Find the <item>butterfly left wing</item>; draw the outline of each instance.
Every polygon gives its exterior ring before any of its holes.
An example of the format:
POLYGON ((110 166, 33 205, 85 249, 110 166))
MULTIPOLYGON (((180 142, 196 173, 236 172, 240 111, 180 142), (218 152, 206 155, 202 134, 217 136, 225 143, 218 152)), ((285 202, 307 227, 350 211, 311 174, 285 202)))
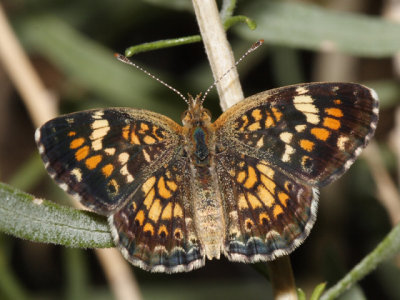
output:
POLYGON ((214 124, 217 135, 217 142, 222 148, 233 148, 257 158, 267 160, 283 172, 305 183, 320 186, 326 185, 344 173, 352 164, 373 135, 378 122, 378 101, 376 93, 372 90, 359 84, 349 83, 308 83, 279 88, 260 93, 247 98, 224 113, 216 120, 214 124))
POLYGON ((260 160, 228 149, 216 155, 217 174, 222 197, 225 204, 226 212, 225 221, 226 227, 224 248, 225 254, 229 260, 250 263, 260 261, 272 260, 278 257, 291 252, 306 239, 315 221, 318 201, 318 189, 298 182, 292 178, 282 173, 275 167, 265 160, 260 160))
POLYGON ((191 194, 190 187, 191 175, 188 158, 179 153, 169 163, 164 165, 150 176, 133 196, 119 211, 109 217, 111 230, 115 243, 126 259, 134 265, 152 272, 164 272, 168 273, 190 271, 204 265, 205 259, 203 248, 196 231, 189 199, 195 196, 191 194))
POLYGON ((192 213, 188 204, 191 196, 187 184, 190 180, 188 159, 184 154, 181 126, 163 115, 143 110, 119 108, 85 111, 62 116, 49 121, 36 131, 36 141, 47 170, 63 189, 77 197, 82 204, 101 214, 108 215, 111 231, 116 245, 129 262, 146 270, 157 272, 177 272, 188 271, 203 266, 205 259, 201 244, 194 228, 192 213))
POLYGON ((318 187, 327 184, 337 178, 348 169, 373 135, 378 120, 378 102, 375 92, 361 85, 349 83, 311 83, 285 87, 264 92, 248 98, 228 110, 217 119, 213 125, 216 132, 216 167, 223 200, 226 206, 226 230, 225 253, 229 259, 236 261, 253 262, 261 260, 269 260, 291 252, 307 237, 315 221, 318 199, 318 187))

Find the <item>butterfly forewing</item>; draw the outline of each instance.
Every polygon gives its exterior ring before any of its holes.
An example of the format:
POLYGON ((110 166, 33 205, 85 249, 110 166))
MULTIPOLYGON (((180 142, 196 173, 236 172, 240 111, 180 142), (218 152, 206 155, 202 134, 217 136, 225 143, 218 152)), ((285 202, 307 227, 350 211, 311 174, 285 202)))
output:
POLYGON ((38 129, 36 133, 36 140, 43 160, 47 170, 62 188, 78 198, 81 203, 99 213, 107 215, 111 213, 131 198, 135 191, 140 187, 144 180, 160 166, 160 161, 169 162, 179 149, 181 143, 180 126, 165 116, 142 110, 116 108, 112 109, 85 111, 62 116, 48 122, 38 129))
POLYGON ((225 112, 215 123, 218 138, 216 144, 225 147, 237 149, 238 153, 244 153, 260 159, 265 159, 285 173, 304 182, 321 186, 330 182, 347 170, 372 136, 375 130, 378 118, 378 102, 375 92, 368 88, 358 84, 348 83, 312 83, 285 87, 264 92, 248 98, 225 112))

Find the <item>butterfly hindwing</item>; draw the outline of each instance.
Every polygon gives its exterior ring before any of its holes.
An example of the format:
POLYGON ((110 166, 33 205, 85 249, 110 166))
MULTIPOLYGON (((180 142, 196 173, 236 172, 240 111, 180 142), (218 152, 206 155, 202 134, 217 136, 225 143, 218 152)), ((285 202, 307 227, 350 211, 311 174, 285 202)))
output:
POLYGON ((253 262, 269 260, 289 253, 302 243, 309 233, 315 221, 318 198, 317 189, 307 185, 301 184, 280 172, 266 161, 260 160, 238 153, 231 149, 216 156, 219 183, 222 188, 221 192, 226 208, 226 229, 225 252, 230 261, 253 262))
POLYGON ((172 160, 170 164, 162 167, 151 175, 141 186, 131 199, 124 207, 109 218, 110 225, 115 243, 121 250, 126 259, 133 264, 147 270, 157 272, 176 272, 189 271, 204 265, 205 260, 200 241, 195 230, 192 212, 189 208, 189 200, 192 196, 189 187, 190 177, 188 159, 180 157, 172 160))
POLYGON ((85 111, 62 116, 48 122, 38 129, 35 136, 42 158, 49 173, 59 184, 62 188, 78 198, 82 204, 101 214, 108 215, 120 206, 131 196, 142 183, 143 178, 152 173, 156 167, 160 165, 159 160, 166 161, 170 160, 179 147, 181 140, 179 135, 181 127, 167 117, 149 111, 120 108, 85 111))

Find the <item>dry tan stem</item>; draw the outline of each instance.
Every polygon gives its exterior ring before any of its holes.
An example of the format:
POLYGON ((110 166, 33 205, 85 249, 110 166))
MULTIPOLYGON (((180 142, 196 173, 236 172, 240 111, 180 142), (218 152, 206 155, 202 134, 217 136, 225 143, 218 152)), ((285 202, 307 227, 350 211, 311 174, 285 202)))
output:
MULTIPOLYGON (((27 108, 35 126, 39 126, 48 120, 57 116, 58 107, 55 100, 46 89, 12 30, 0 3, 0 58, 7 72, 20 94, 27 108)), ((96 250, 102 264, 103 268, 117 299, 122 300, 140 300, 141 296, 135 279, 128 264, 122 257, 118 250, 114 249, 100 250, 96 250)), ((77 204, 74 200, 73 203, 77 204)))
MULTIPOLYGON (((235 60, 231 49, 227 40, 215 1, 211 0, 192 0, 193 4, 205 48, 214 77, 217 81, 230 67, 234 66, 235 60)), ((224 77, 217 85, 217 89, 223 111, 240 101, 244 98, 240 83, 238 78, 238 74, 236 68, 224 76, 224 77)))
POLYGON ((35 126, 39 126, 49 119, 55 117, 57 114, 55 100, 44 86, 33 67, 12 30, 0 2, 0 59, 7 73, 19 92, 27 108, 35 126))
POLYGON ((297 299, 297 293, 295 287, 295 282, 293 274, 290 260, 290 256, 282 256, 275 260, 268 263, 268 268, 275 299, 284 300, 288 300, 297 299))
POLYGON ((378 191, 378 198, 386 210, 390 218, 392 225, 397 224, 400 220, 400 196, 397 190, 397 188, 384 166, 378 146, 375 141, 371 141, 370 145, 365 149, 363 155, 367 162, 372 173, 372 175, 376 183, 378 191))
MULTIPOLYGON (((322 52, 317 55, 315 64, 313 72, 313 79, 317 81, 347 81, 352 82, 356 76, 356 65, 357 61, 354 57, 341 53, 337 52, 325 53, 322 52)), ((355 0, 351 1, 345 0, 339 0, 335 1, 327 1, 327 7, 331 9, 346 11, 359 11, 363 4, 364 6, 363 0, 355 0)))
MULTIPOLYGON (((384 6, 382 14, 384 18, 395 22, 400 23, 400 1, 398 0, 387 0, 384 5, 384 6)), ((393 69, 395 73, 398 78, 400 77, 400 52, 399 50, 398 54, 394 55, 393 60, 393 69)))
POLYGON ((96 254, 106 272, 106 276, 116 298, 120 300, 140 300, 142 299, 140 291, 136 279, 132 275, 131 268, 116 248, 110 248, 106 249, 96 249, 96 254))
MULTIPOLYGON (((193 4, 202 37, 214 76, 217 79, 227 71, 234 63, 234 58, 229 44, 226 38, 215 1, 209 0, 192 0, 193 4)), ((268 263, 270 273, 271 283, 273 287, 276 300, 288 300, 297 299, 297 296, 289 255, 268 263)), ((227 76, 217 85, 222 108, 224 110, 243 99, 243 94, 236 69, 233 72, 229 72, 227 76)))

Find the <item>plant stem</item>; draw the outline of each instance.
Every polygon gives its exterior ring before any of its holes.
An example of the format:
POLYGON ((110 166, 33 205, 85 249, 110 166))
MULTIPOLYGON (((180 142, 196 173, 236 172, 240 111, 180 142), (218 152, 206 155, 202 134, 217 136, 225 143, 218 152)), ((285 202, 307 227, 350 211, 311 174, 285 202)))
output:
POLYGON ((297 299, 297 295, 293 273, 289 256, 282 256, 273 261, 268 262, 269 275, 273 289, 274 298, 277 299, 293 300, 297 299))
POLYGON ((45 87, 30 61, 29 60, 13 31, 2 7, 0 3, 0 35, 2 40, 0 44, 0 59, 8 75, 17 89, 32 119, 34 126, 39 126, 50 118, 54 118, 57 114, 56 102, 54 98, 51 94, 45 87))
MULTIPOLYGON (((212 70, 215 79, 219 79, 234 63, 235 61, 222 24, 215 1, 209 0, 192 0, 194 9, 200 29, 201 34, 212 70)), ((269 263, 271 283, 275 294, 275 299, 279 300, 297 299, 297 295, 290 263, 289 257, 285 256, 269 263)), ((221 103, 221 106, 224 111, 231 106, 244 98, 236 68, 231 71, 217 84, 217 88, 221 103)))
POLYGON ((244 98, 238 77, 238 74, 236 68, 234 69, 221 79, 221 77, 235 62, 233 54, 229 44, 221 21, 216 3, 212 0, 193 0, 193 5, 206 51, 215 80, 220 80, 217 84, 217 89, 220 100, 220 105, 224 111, 231 106, 244 98))

